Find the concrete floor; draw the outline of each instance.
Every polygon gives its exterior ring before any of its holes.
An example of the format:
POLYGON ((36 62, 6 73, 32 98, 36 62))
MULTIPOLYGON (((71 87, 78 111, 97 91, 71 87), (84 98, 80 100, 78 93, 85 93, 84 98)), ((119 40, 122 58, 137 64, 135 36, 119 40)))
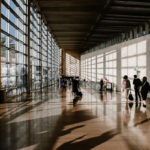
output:
POLYGON ((84 97, 78 99, 74 104, 73 101, 73 95, 69 87, 66 92, 53 87, 52 89, 45 89, 41 92, 35 92, 29 97, 22 99, 22 102, 15 102, 20 100, 19 99, 0 105, 0 150, 57 150, 127 150, 146 150, 150 149, 150 108, 149 104, 150 100, 147 101, 147 108, 145 109, 142 105, 134 103, 126 103, 124 96, 119 93, 102 92, 102 93, 86 88, 81 88, 84 97))

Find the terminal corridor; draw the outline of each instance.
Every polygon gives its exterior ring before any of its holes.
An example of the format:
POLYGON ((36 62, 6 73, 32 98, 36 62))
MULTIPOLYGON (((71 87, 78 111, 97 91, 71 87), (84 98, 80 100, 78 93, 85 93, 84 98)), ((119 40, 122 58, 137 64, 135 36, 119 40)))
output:
POLYGON ((67 88, 66 92, 56 86, 49 88, 45 88, 41 91, 35 92, 27 97, 23 96, 21 101, 17 99, 9 101, 11 103, 0 104, 0 150, 5 150, 74 150, 146 150, 150 149, 149 140, 150 142, 150 108, 148 103, 146 109, 139 103, 126 103, 125 97, 119 92, 101 92, 87 88, 81 87, 83 97, 73 102, 74 95, 69 87, 67 88))

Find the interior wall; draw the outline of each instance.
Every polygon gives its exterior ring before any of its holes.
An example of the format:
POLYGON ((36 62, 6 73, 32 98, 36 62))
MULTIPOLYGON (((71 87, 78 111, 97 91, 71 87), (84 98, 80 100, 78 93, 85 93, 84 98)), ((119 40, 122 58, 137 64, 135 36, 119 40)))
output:
POLYGON ((142 37, 125 42, 109 47, 86 54, 82 55, 81 56, 81 79, 85 79, 87 80, 89 79, 94 82, 99 82, 100 78, 103 78, 107 77, 111 83, 112 81, 116 86, 117 91, 121 91, 121 85, 122 79, 124 75, 128 75, 132 83, 133 79, 133 75, 135 74, 139 74, 138 75, 141 80, 143 76, 147 76, 148 78, 149 83, 150 81, 150 71, 149 67, 150 63, 150 35, 147 35, 142 37), (137 68, 139 72, 135 71, 136 67, 137 68))
POLYGON ((79 69, 80 71, 79 66, 79 60, 66 53, 66 75, 69 76, 79 76, 79 69))
POLYGON ((74 57, 79 60, 80 60, 80 52, 75 50, 70 50, 72 49, 68 50, 65 50, 65 52, 73 57, 74 57))

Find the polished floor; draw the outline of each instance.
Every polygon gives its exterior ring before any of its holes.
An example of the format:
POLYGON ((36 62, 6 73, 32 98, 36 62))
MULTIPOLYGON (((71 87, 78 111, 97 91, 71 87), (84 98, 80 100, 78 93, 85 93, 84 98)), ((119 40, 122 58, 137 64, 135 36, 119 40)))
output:
POLYGON ((134 103, 126 103, 125 96, 118 92, 109 93, 111 92, 103 92, 101 93, 97 91, 83 87, 81 89, 83 97, 78 99, 73 102, 74 97, 70 87, 65 91, 56 87, 43 89, 45 90, 32 93, 30 96, 16 99, 5 104, 0 104, 0 150, 150 150, 150 100, 147 101, 147 108, 145 109, 142 105, 134 103))

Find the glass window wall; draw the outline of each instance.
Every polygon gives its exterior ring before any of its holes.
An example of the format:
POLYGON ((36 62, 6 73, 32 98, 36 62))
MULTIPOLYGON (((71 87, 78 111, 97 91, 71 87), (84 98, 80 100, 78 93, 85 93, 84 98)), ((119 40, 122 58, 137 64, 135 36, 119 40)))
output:
POLYGON ((1 57, 1 88, 6 90, 7 92, 7 98, 26 92, 26 86, 27 88, 26 79, 26 73, 27 63, 26 65, 27 54, 24 50, 26 46, 26 33, 24 29, 23 31, 20 27, 19 20, 24 26, 25 29, 27 25, 25 21, 26 21, 26 1, 15 1, 9 0, 7 1, 2 1, 1 6, 1 57), (23 21, 20 15, 18 15, 19 10, 23 15, 24 13, 24 19, 23 21), (22 45, 21 47, 19 46, 22 45))
POLYGON ((40 65, 41 59, 40 44, 40 40, 42 39, 38 38, 41 36, 39 36, 41 32, 40 29, 40 19, 41 21, 40 17, 41 17, 37 11, 36 6, 33 1, 32 3, 31 1, 30 13, 31 11, 30 22, 30 86, 31 90, 33 90, 40 89, 41 87, 41 77, 40 79, 41 74, 40 65))
MULTIPOLYGON (((146 45, 147 45, 146 41, 142 41, 138 43, 137 43, 127 46, 123 47, 121 50, 121 54, 122 60, 121 64, 122 68, 121 75, 123 79, 124 74, 125 75, 128 75, 129 78, 132 84, 133 81, 133 75, 137 74, 140 79, 142 79, 143 76, 147 76, 146 64, 147 60, 146 55, 146 45)), ((133 89, 133 86, 131 83, 132 87, 133 89)), ((121 80, 122 82, 122 78, 121 80)))
POLYGON ((0 49, 1 55, 1 89, 5 89, 7 92, 7 98, 22 94, 27 92, 27 69, 30 68, 30 83, 28 83, 31 91, 50 85, 55 84, 58 79, 60 75, 60 50, 53 38, 51 37, 51 33, 49 32, 47 27, 44 22, 33 0, 31 0, 30 15, 31 16, 27 16, 28 5, 25 0, 6 0, 1 2, 1 51, 0 49), (28 54, 27 45, 28 47, 27 38, 27 29, 30 25, 30 29, 29 46, 30 54, 28 54), (27 24, 27 17, 30 17, 30 22, 31 23, 27 24), (29 64, 26 63, 30 60, 29 64))
POLYGON ((71 76, 79 76, 79 60, 75 58, 68 54, 66 54, 66 75, 71 76))

